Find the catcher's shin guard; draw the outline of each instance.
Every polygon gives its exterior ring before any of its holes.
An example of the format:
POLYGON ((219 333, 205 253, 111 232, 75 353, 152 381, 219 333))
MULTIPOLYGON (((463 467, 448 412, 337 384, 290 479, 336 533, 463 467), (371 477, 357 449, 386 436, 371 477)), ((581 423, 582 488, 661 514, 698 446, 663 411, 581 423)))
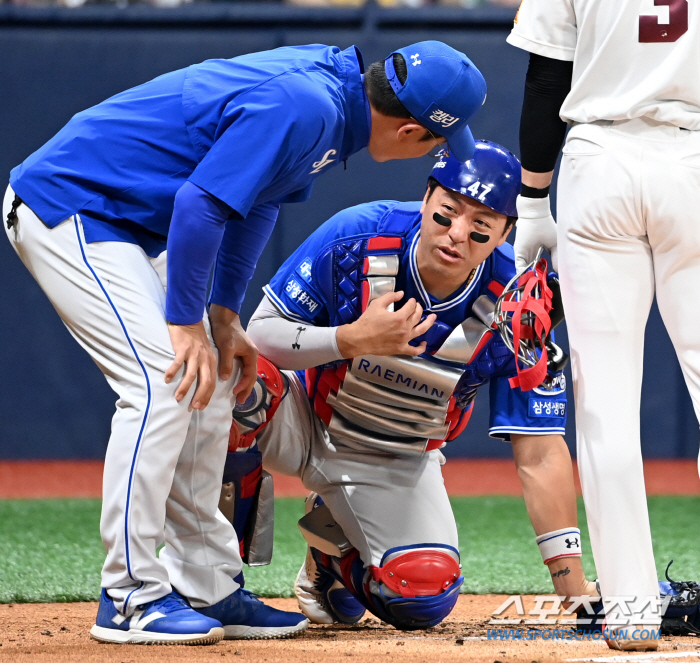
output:
POLYGON ((233 411, 233 420, 229 437, 229 452, 238 451, 244 452, 254 444, 256 437, 270 422, 281 402, 287 394, 289 385, 287 378, 273 363, 263 356, 259 355, 257 365, 257 380, 253 390, 247 400, 243 403, 237 403, 233 411))
POLYGON ((455 548, 441 544, 422 544, 391 549, 385 553, 379 566, 365 567, 357 549, 351 547, 329 510, 318 497, 312 494, 313 502, 307 501, 307 515, 299 521, 300 530, 310 545, 307 562, 300 572, 295 590, 304 614, 312 614, 304 606, 312 606, 317 617, 309 617, 318 623, 331 623, 336 620, 354 624, 361 616, 358 603, 380 619, 402 630, 427 629, 440 623, 454 609, 464 578, 460 575, 459 554, 455 548), (341 583, 351 596, 337 595, 337 601, 329 590, 339 588, 341 583))
POLYGON ((233 525, 238 538, 242 560, 250 566, 261 566, 271 563, 274 526, 274 494, 272 476, 262 469, 262 453, 254 446, 243 453, 229 452, 225 463, 219 509, 233 525))

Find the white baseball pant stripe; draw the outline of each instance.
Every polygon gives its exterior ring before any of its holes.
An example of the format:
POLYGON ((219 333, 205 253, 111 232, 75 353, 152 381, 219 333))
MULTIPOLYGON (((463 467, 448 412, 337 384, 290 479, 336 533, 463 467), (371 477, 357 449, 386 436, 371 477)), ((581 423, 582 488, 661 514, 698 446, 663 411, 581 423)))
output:
MULTIPOLYGON (((118 396, 105 460, 101 533, 107 553, 101 581, 125 615, 140 605, 168 594, 173 586, 197 607, 220 601, 239 587, 233 579, 243 568, 233 527, 217 512, 233 404, 232 388, 238 378, 238 370, 227 383, 219 382, 205 412, 188 411, 194 387, 180 404, 173 397, 182 375, 166 385, 163 375, 175 358, 165 318, 165 254, 151 260, 139 246, 121 242, 85 243, 78 215, 49 230, 26 205, 21 205, 15 227, 6 231, 14 249, 52 302, 70 333, 94 360, 118 396), (166 546, 158 559, 156 552, 164 542, 166 546)), ((3 206, 3 219, 8 213, 14 194, 8 187, 3 206)))
POLYGON ((458 549, 457 528, 441 472, 442 454, 437 450, 418 456, 393 456, 386 454, 360 451, 343 445, 341 441, 329 435, 324 425, 312 409, 304 387, 295 372, 284 371, 290 381, 290 389, 271 422, 256 439, 263 454, 263 464, 266 469, 301 478, 305 487, 320 494, 351 544, 357 549, 365 566, 380 564, 383 555, 388 549, 424 543, 443 544, 458 549))
POLYGON ((645 327, 654 295, 680 362, 697 416, 700 412, 700 312, 694 293, 700 280, 700 134, 642 119, 616 123, 574 125, 566 140, 558 184, 558 237, 562 290, 571 349, 576 411, 578 461, 594 557, 604 597, 638 597, 630 604, 632 624, 659 624, 660 618, 649 605, 659 595, 646 500, 640 441, 640 405, 645 327))

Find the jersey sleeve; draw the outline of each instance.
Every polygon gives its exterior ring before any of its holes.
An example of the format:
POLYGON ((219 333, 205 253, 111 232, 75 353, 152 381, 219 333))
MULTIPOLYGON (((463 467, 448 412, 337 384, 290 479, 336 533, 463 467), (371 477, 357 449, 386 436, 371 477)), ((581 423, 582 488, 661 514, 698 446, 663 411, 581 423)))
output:
POLYGON ((293 321, 323 326, 328 323, 328 313, 320 288, 316 287, 313 281, 311 272, 314 261, 325 245, 323 233, 318 233, 323 227, 313 233, 283 264, 268 284, 263 289, 268 298, 272 301, 282 314, 293 321))
POLYGON ((227 222, 216 260, 210 295, 210 302, 226 307, 236 312, 240 311, 248 284, 255 270, 256 266, 273 230, 279 211, 279 206, 272 203, 265 203, 252 208, 246 218, 230 218, 227 222))
MULTIPOLYGON (((215 142, 190 176, 189 180, 227 204, 245 218, 262 191, 285 179, 298 183, 300 163, 308 154, 333 121, 332 109, 328 109, 319 95, 300 87, 294 99, 286 87, 270 82, 251 91, 231 102, 222 114, 215 142), (307 112, 310 104, 316 112, 307 112)), ((295 201, 309 198, 310 182, 304 188, 286 192, 278 201, 295 201)))
POLYGON ((514 26, 506 41, 512 45, 532 53, 546 57, 560 60, 573 61, 577 39, 577 24, 572 0, 522 0, 519 11, 516 16, 514 26))
POLYGON ((555 380, 555 387, 551 392, 538 388, 525 392, 518 388, 511 388, 507 377, 497 377, 490 381, 490 412, 489 435, 509 442, 511 434, 547 435, 565 433, 567 405, 564 374, 555 380))

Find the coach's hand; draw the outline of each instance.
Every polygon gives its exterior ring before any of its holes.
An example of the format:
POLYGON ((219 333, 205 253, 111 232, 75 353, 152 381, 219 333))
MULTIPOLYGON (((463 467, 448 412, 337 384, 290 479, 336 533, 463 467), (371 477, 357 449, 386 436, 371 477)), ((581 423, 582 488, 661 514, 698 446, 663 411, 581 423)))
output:
POLYGON ((211 304, 209 314, 214 342, 219 352, 219 378, 224 381, 229 379, 232 375, 235 356, 241 359, 243 366, 241 376, 233 390, 239 402, 244 402, 250 394, 256 382, 257 376, 257 370, 258 350, 241 326, 239 315, 230 309, 216 304, 211 304))
POLYGON ((518 196, 516 201, 518 216, 514 245, 516 268, 519 271, 533 261, 540 246, 544 246, 551 256, 553 269, 558 272, 557 237, 557 226, 551 213, 549 196, 542 198, 530 198, 518 196))
POLYGON ((386 309, 403 297, 403 291, 386 293, 371 302, 364 313, 353 323, 337 327, 336 340, 341 355, 345 358, 352 358, 360 355, 369 354, 380 356, 388 356, 398 354, 416 356, 427 350, 425 341, 417 346, 409 346, 409 341, 423 334, 433 325, 437 316, 433 313, 420 322, 424 308, 411 297, 399 310, 391 312, 386 309))
POLYGON ((195 409, 202 410, 207 406, 215 388, 216 380, 216 358, 205 330, 204 323, 200 322, 192 325, 183 325, 167 324, 176 358, 165 374, 165 382, 169 384, 185 364, 186 368, 183 378, 175 393, 175 398, 179 403, 185 396, 197 378, 197 387, 193 397, 191 407, 195 409))

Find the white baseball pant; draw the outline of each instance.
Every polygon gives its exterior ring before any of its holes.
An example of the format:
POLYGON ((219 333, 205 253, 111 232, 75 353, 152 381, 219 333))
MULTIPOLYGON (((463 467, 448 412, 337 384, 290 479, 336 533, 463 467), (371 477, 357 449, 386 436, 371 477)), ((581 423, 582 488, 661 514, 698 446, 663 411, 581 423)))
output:
POLYGON ((436 449, 420 456, 390 456, 385 454, 360 451, 346 446, 328 434, 324 425, 312 409, 304 387, 295 372, 285 371, 290 383, 289 392, 282 402, 269 425, 258 435, 257 442, 263 454, 263 465, 268 470, 301 478, 305 487, 321 496, 350 542, 358 550, 364 565, 379 565, 385 552, 392 548, 424 543, 437 543, 459 548, 456 525, 441 473, 442 454, 436 449))
MULTIPOLYGON (((119 242, 86 243, 78 214, 52 229, 48 228, 26 205, 21 205, 15 227, 6 231, 13 248, 51 301, 70 333, 95 361, 118 398, 105 460, 101 533, 107 553, 101 580, 119 609, 127 615, 140 605, 168 594, 173 586, 198 608, 217 602, 239 588, 233 579, 243 568, 233 527, 217 512, 233 404, 232 388, 238 379, 239 369, 226 383, 220 381, 207 408, 202 412, 188 410, 195 386, 179 404, 174 395, 183 373, 167 385, 163 375, 175 358, 165 318, 165 254, 151 260, 138 245, 119 242), (166 546, 157 558, 157 550, 164 542, 166 546)), ((3 220, 7 216, 14 194, 8 186, 3 205, 3 220)))
MULTIPOLYGON (((677 353, 696 412, 700 416, 700 311, 694 294, 700 279, 700 133, 660 124, 647 118, 626 121, 576 125, 570 130, 564 150, 558 184, 558 242, 562 289, 571 349, 576 411, 578 460, 593 552, 604 598, 635 597, 628 615, 621 606, 617 616, 634 624, 659 624, 660 617, 653 607, 658 590, 646 499, 640 443, 640 404, 645 326, 655 292, 659 309, 677 353)), ((608 624, 616 616, 608 613, 608 624)))

